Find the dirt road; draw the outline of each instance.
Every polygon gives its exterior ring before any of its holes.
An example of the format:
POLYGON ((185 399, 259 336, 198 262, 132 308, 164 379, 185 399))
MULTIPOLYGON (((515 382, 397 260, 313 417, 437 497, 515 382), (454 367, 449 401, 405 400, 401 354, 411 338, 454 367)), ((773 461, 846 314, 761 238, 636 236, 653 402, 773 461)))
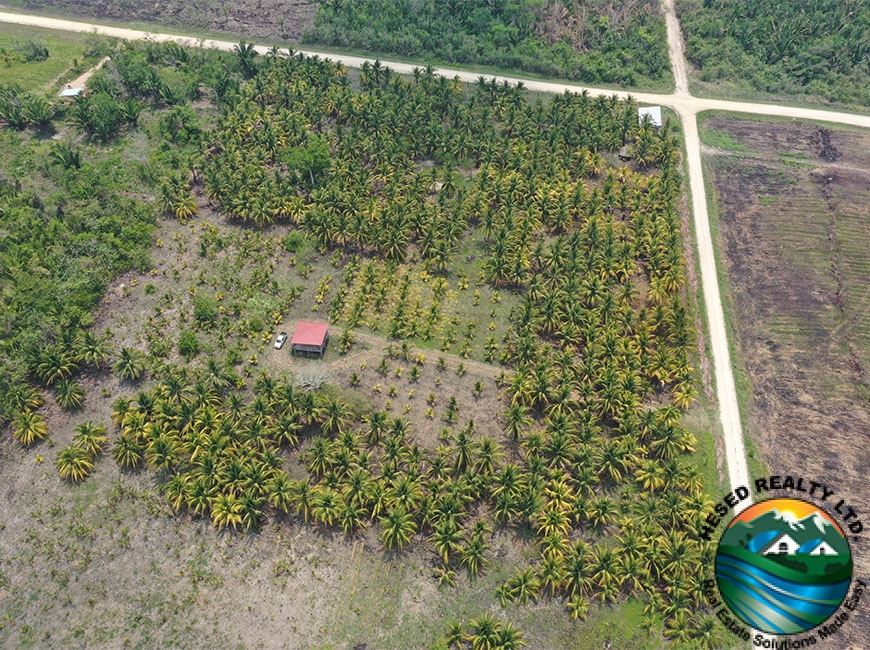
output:
POLYGON ((683 48, 683 41, 680 27, 675 10, 675 0, 662 0, 662 6, 665 13, 669 56, 675 80, 675 95, 689 96, 687 69, 683 48))
MULTIPOLYGON (((719 288, 719 278, 709 220, 698 129, 697 111, 683 107, 677 109, 681 119, 686 150, 686 171, 689 181, 695 232, 705 308, 707 319, 720 419, 730 486, 749 485, 749 476, 739 406, 737 398, 724 315, 719 288)), ((676 87, 675 96, 680 95, 685 99, 693 100, 688 91, 688 83, 682 36, 675 12, 674 0, 663 0, 668 37, 669 51, 676 87)), ((746 499, 738 507, 741 511, 752 502, 746 499)))
POLYGON ((104 65, 109 59, 109 57, 105 57, 93 67, 76 79, 69 83, 69 87, 74 88, 84 88, 85 85, 88 79, 104 65))
MULTIPOLYGON (((591 96, 616 96, 622 98, 632 97, 642 103, 669 106, 684 116, 710 110, 719 110, 832 122, 870 128, 870 115, 864 115, 780 105, 697 98, 683 93, 669 94, 640 93, 590 87, 509 76, 482 75, 476 72, 446 68, 435 68, 437 73, 451 78, 456 77, 465 82, 475 82, 482 76, 488 79, 495 78, 498 82, 521 83, 530 90, 559 94, 566 92, 586 92, 591 96)), ((151 40, 160 42, 173 41, 186 45, 231 51, 238 42, 150 32, 26 14, 0 12, 0 22, 82 33, 96 33, 128 40, 151 40)), ((349 67, 358 68, 366 61, 373 62, 371 58, 337 54, 328 54, 311 50, 293 50, 298 53, 329 58, 340 62, 349 67)), ((414 64, 381 60, 382 64, 402 74, 410 74, 420 64, 414 64)), ((256 50, 264 55, 271 47, 257 46, 256 50)), ((677 64, 675 68, 682 69, 685 77, 685 60, 681 66, 677 64)))

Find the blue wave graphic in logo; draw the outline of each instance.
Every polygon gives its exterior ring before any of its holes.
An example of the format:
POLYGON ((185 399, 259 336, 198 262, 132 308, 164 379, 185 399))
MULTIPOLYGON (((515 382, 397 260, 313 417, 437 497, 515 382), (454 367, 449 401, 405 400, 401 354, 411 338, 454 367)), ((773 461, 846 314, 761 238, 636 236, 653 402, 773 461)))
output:
POLYGON ((757 629, 776 634, 797 634, 817 626, 832 615, 840 605, 850 585, 849 579, 823 584, 798 583, 773 574, 720 549, 716 564, 716 576, 723 596, 729 608, 747 624, 757 629))

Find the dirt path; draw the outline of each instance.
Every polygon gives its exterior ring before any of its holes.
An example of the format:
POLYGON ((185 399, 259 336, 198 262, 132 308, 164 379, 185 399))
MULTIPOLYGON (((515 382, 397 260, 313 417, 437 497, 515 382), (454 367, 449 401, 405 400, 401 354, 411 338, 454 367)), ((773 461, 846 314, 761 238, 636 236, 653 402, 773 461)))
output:
POLYGON ((84 88, 87 81, 91 76, 103 66, 106 62, 110 60, 109 57, 105 57, 90 69, 74 80, 69 83, 69 87, 74 88, 84 88))
POLYGON ((665 14, 669 56, 675 80, 675 95, 689 96, 687 68, 684 52, 682 34, 675 10, 675 0, 662 0, 662 7, 665 14))
MULTIPOLYGON (((460 364, 471 374, 495 379, 504 374, 507 378, 512 374, 510 370, 482 362, 465 359, 460 356, 433 350, 411 347, 411 354, 424 353, 429 360, 444 357, 447 368, 456 370, 460 364)), ((354 329, 354 335, 358 341, 366 343, 372 346, 371 352, 378 352, 375 356, 379 359, 388 345, 399 345, 398 343, 379 336, 354 329)), ((355 361, 361 358, 354 355, 355 361)))

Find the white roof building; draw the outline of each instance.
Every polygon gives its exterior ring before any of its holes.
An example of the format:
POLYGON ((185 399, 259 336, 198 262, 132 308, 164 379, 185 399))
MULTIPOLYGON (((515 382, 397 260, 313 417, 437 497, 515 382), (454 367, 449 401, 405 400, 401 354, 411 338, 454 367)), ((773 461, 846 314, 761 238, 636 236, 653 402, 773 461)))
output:
POLYGON ((644 118, 648 116, 651 122, 656 128, 660 128, 663 126, 661 106, 652 106, 650 107, 642 107, 638 109, 638 116, 639 122, 643 123, 644 118))
POLYGON ((75 97, 83 93, 85 89, 83 88, 64 88, 59 94, 60 97, 75 97))

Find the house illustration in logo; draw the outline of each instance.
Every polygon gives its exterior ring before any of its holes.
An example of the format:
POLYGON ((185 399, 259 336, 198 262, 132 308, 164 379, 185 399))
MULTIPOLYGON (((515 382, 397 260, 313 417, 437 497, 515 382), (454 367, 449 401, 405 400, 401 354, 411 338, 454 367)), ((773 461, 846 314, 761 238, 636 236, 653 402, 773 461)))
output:
POLYGON ((770 555, 774 554, 781 555, 794 555, 800 550, 800 545, 787 533, 782 533, 773 539, 762 552, 763 555, 770 555))
POLYGON ((771 541, 760 551, 762 555, 786 555, 790 556, 807 554, 815 556, 837 556, 838 554, 834 548, 822 539, 817 538, 809 540, 802 544, 798 544, 788 533, 783 532, 777 536, 771 541))

